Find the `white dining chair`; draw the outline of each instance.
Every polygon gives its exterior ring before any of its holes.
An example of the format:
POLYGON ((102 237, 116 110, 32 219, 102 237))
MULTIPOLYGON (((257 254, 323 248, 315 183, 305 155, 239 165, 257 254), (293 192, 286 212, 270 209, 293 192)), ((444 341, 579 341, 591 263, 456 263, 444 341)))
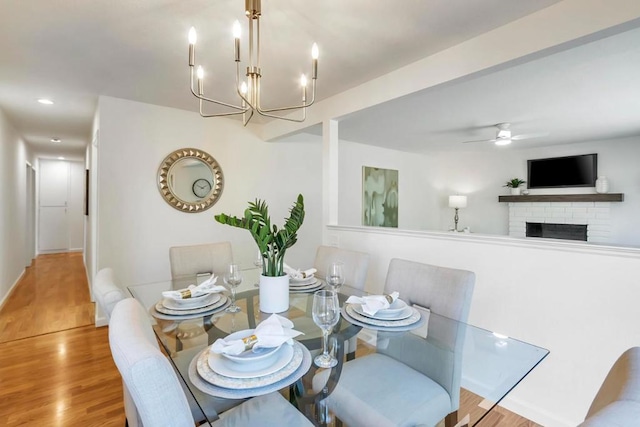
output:
POLYGON ((126 293, 122 287, 112 268, 107 268, 99 270, 94 279, 92 288, 94 297, 98 305, 106 317, 108 321, 115 305, 121 300, 127 297, 126 293))
POLYGON ((615 362, 606 376, 589 409, 585 421, 578 427, 608 427, 612 426, 623 427, 631 427, 640 425, 640 347, 632 347, 624 352, 615 362))
POLYGON ((192 277, 198 274, 209 273, 222 277, 226 271, 229 264, 233 264, 232 247, 229 241, 214 243, 171 247, 169 251, 170 259, 171 273, 172 279, 179 279, 187 277, 192 277))
MULTIPOLYGON (((185 394, 184 384, 178 376, 167 358, 160 351, 148 315, 140 303, 133 299, 127 298, 118 303, 112 312, 109 334, 110 347, 114 361, 129 391, 138 412, 140 425, 151 427, 159 426, 168 427, 192 427, 200 417, 193 417, 200 409, 191 408, 185 394)), ((223 413, 211 426, 217 427, 262 426, 266 427, 287 426, 310 427, 314 425, 277 392, 251 399, 223 413)))
MULTIPOLYGON (((427 338, 410 333, 405 334, 377 332, 378 343, 377 352, 345 363, 337 385, 327 402, 332 411, 349 426, 412 426, 419 425, 434 426, 444 418, 446 426, 454 426, 457 422, 457 411, 459 407, 462 348, 464 341, 464 324, 443 322, 441 317, 430 315, 427 338)), ((469 271, 448 268, 397 259, 393 259, 390 263, 384 289, 385 294, 398 291, 401 299, 409 305, 428 309, 431 313, 463 322, 467 321, 476 275, 469 271)))

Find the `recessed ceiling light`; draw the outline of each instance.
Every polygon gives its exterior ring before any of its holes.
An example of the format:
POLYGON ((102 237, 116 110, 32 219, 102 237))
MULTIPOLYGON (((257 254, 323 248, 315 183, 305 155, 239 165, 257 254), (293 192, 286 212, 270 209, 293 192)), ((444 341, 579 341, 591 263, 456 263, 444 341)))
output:
POLYGON ((42 104, 49 105, 53 105, 54 103, 53 101, 49 99, 41 98, 42 99, 38 99, 38 102, 42 104))
POLYGON ((65 158, 61 156, 56 159, 62 160, 66 159, 65 158))
POLYGON ((53 143, 60 143, 61 141, 61 139, 56 137, 53 138, 52 137, 50 141, 53 143))

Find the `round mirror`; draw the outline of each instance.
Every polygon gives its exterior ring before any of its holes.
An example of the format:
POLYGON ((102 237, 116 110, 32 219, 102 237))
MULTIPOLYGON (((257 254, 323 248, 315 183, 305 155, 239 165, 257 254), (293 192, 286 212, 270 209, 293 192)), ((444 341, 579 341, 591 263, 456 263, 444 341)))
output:
POLYGON ((223 190, 223 176, 221 167, 213 157, 204 151, 190 148, 185 148, 174 151, 165 158, 158 169, 158 186, 163 199, 173 207, 181 211, 193 213, 207 210, 217 202, 223 190))

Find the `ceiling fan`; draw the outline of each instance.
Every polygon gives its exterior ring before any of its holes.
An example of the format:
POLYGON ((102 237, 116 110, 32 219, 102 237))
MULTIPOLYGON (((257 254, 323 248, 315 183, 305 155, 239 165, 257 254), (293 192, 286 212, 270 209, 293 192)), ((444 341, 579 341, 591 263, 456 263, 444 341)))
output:
POLYGON ((497 145, 509 145, 512 141, 529 139, 543 137, 548 135, 548 133, 532 133, 528 134, 512 135, 512 131, 510 129, 511 123, 501 123, 494 126, 497 128, 497 133, 495 139, 488 139, 468 141, 464 141, 463 143, 488 142, 493 142, 497 145))

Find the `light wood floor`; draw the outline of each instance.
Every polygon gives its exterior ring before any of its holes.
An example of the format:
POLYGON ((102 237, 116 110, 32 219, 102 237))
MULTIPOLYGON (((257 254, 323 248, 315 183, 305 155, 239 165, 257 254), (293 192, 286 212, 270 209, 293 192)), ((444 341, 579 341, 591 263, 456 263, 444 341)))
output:
MULTIPOLYGON (((34 422, 38 425, 62 427, 73 426, 124 426, 124 419, 121 378, 112 360, 108 343, 108 329, 93 327, 94 307, 91 303, 81 253, 40 255, 24 276, 0 311, 0 426, 12 427, 34 422)), ((479 424, 483 427, 539 427, 541 426, 499 407, 479 424)), ((481 398, 463 390, 461 400, 460 419, 469 412, 473 422, 485 411, 478 407, 481 398)), ((357 352, 368 352, 364 347, 357 352)))

